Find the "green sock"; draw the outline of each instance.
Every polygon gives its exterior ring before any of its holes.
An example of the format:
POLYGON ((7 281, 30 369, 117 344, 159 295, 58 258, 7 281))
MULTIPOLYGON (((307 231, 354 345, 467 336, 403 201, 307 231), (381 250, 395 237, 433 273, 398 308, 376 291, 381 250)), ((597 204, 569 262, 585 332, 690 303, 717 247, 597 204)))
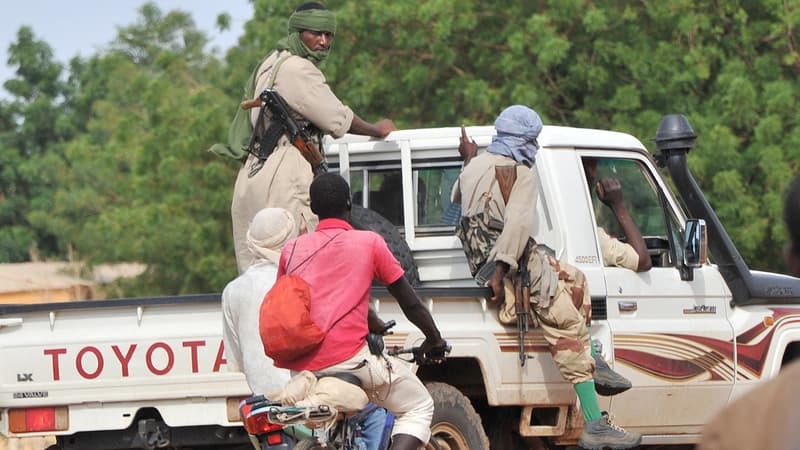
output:
POLYGON ((592 342, 591 335, 591 330, 590 326, 587 326, 587 330, 589 333, 589 340, 591 355, 592 357, 596 356, 596 352, 592 342))
POLYGON ((580 401, 582 411, 586 422, 594 421, 601 418, 601 414, 595 390, 594 381, 590 380, 574 384, 574 388, 580 401))

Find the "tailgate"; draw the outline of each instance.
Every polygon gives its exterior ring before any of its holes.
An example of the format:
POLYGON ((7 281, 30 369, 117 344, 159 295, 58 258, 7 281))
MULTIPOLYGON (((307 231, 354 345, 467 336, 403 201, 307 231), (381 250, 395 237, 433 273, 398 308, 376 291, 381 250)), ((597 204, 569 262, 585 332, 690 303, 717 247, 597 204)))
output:
POLYGON ((241 374, 227 373, 222 343, 222 319, 219 294, 198 296, 77 302, 66 304, 30 305, 26 308, 4 307, 0 312, 0 397, 0 407, 14 407, 157 399, 219 397, 247 394, 249 390, 241 374))

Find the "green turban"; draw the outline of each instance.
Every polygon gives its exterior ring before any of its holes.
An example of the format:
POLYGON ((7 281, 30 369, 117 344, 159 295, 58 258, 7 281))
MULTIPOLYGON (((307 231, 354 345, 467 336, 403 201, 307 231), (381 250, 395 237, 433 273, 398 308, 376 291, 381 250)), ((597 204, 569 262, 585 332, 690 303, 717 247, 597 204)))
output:
POLYGON ((308 10, 297 11, 292 14, 288 21, 288 36, 278 42, 277 46, 278 50, 289 50, 292 54, 306 58, 317 64, 323 61, 329 55, 329 50, 319 51, 312 51, 302 42, 299 35, 301 30, 309 30, 321 32, 328 32, 335 35, 336 29, 336 20, 334 14, 330 11, 326 9, 306 9, 308 10))

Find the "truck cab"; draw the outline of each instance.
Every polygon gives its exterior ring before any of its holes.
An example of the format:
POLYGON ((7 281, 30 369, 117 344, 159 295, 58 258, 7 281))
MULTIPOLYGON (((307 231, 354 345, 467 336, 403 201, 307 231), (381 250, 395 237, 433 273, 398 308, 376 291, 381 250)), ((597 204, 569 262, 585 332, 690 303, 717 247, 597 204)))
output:
MULTIPOLYGON (((683 119, 668 116, 660 131, 659 154, 655 158, 636 137, 612 131, 545 126, 538 140, 540 147, 534 167, 540 186, 532 238, 556 256, 586 273, 592 301, 592 341, 610 365, 632 381, 634 387, 626 393, 600 400, 620 425, 643 434, 645 444, 696 443, 705 422, 731 400, 774 374, 794 355, 799 338, 798 279, 754 272, 748 270, 710 207, 683 163, 669 161, 684 157, 694 143, 693 131, 683 119), (626 240, 609 209, 599 201, 584 172, 583 163, 588 157, 598 161, 598 179, 611 176, 621 181, 628 211, 644 236, 653 266, 643 273, 603 264, 597 229, 626 240), (676 174, 680 199, 676 197, 662 174, 665 167, 676 174), (708 259, 709 236, 715 241, 708 259)), ((460 128, 395 131, 383 142, 350 135, 328 143, 330 165, 350 182, 354 202, 382 214, 401 231, 419 271, 420 292, 454 350, 450 362, 462 375, 455 380, 436 373, 421 373, 421 377, 453 383, 476 404, 486 403, 490 412, 497 407, 519 406, 521 412, 518 432, 522 437, 549 436, 557 443, 573 443, 581 426, 571 386, 562 381, 538 329, 527 334, 524 345, 535 359, 527 365, 518 364, 515 328, 501 325, 496 316, 496 308, 483 297, 453 299, 439 296, 436 288, 474 287, 459 240, 453 235, 460 208, 449 199, 462 165, 458 152, 460 128)), ((467 134, 483 150, 492 141, 493 127, 467 127, 467 134)), ((491 413, 483 412, 484 426, 492 421, 491 413)), ((399 312, 390 306, 381 310, 391 315, 399 312)))

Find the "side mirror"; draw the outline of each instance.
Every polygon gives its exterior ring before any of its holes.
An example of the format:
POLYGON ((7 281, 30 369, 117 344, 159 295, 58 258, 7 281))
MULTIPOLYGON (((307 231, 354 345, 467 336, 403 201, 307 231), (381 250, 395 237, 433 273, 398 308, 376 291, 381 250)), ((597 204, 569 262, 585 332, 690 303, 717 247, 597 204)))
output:
POLYGON ((708 240, 705 220, 701 219, 689 219, 686 223, 683 253, 683 265, 687 268, 697 268, 702 266, 707 260, 708 240))

